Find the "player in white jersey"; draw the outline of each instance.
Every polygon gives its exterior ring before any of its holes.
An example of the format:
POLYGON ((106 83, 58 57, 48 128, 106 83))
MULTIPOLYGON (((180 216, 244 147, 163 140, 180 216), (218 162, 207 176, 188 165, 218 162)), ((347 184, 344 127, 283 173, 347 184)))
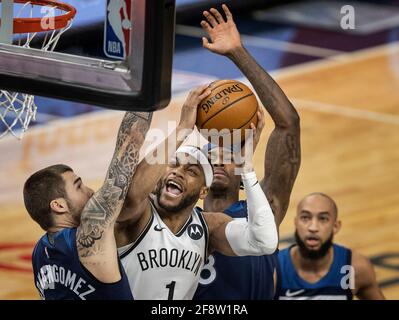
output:
MULTIPOLYGON (((135 299, 191 299, 197 286, 200 272, 208 253, 215 251, 232 256, 257 255, 271 254, 275 251, 278 241, 277 229, 272 211, 254 173, 250 159, 243 164, 241 174, 248 200, 248 221, 235 221, 230 217, 220 212, 195 212, 194 208, 198 200, 205 198, 213 178, 212 168, 206 156, 197 147, 183 146, 176 151, 169 146, 171 138, 178 135, 177 148, 195 126, 197 111, 200 101, 211 93, 209 86, 203 86, 191 91, 182 108, 180 122, 175 132, 171 134, 155 152, 161 153, 165 150, 165 162, 152 164, 144 159, 140 163, 133 178, 132 186, 126 199, 124 208, 116 226, 116 239, 133 294, 135 299)), ((253 130, 262 130, 252 125, 253 130)))
POLYGON ((176 234, 173 234, 152 205, 152 216, 141 236, 133 243, 118 249, 124 267, 127 273, 131 289, 136 299, 191 299, 195 292, 206 254, 208 238, 208 231, 202 213, 193 210, 187 221, 176 234), (147 288, 154 286, 158 289, 154 291, 147 288), (165 287, 157 288, 162 283, 165 287))

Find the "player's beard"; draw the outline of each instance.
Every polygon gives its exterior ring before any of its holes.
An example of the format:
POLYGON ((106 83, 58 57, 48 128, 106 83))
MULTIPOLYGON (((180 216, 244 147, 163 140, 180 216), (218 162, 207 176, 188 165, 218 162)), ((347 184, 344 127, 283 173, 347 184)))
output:
POLYGON ((296 230, 295 233, 295 239, 299 249, 300 254, 305 258, 312 260, 317 260, 325 257, 333 244, 333 233, 331 233, 330 237, 324 242, 323 242, 318 250, 309 250, 306 246, 304 242, 299 236, 296 230))
POLYGON ((210 193, 209 193, 213 198, 218 199, 226 199, 228 195, 233 195, 237 192, 238 192, 240 184, 236 185, 234 184, 237 182, 230 179, 230 183, 227 184, 218 182, 213 183, 209 189, 210 193))
POLYGON ((214 183, 216 184, 212 184, 210 188, 210 194, 211 194, 213 198, 227 198, 228 190, 229 192, 229 187, 220 183, 214 183))
POLYGON ((155 194, 157 198, 158 205, 164 210, 170 213, 176 213, 190 206, 198 201, 200 193, 200 191, 191 193, 186 195, 182 197, 181 201, 176 205, 172 206, 170 205, 166 205, 161 202, 161 195, 164 184, 161 180, 157 186, 156 191, 155 189, 155 194))

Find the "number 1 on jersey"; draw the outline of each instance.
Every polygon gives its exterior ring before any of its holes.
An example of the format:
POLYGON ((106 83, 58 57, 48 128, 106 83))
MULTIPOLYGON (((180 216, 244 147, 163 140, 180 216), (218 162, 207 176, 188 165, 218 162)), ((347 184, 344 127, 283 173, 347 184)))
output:
POLYGON ((167 285, 166 286, 167 289, 169 289, 168 298, 168 300, 173 300, 174 291, 175 287, 176 281, 173 281, 167 285))

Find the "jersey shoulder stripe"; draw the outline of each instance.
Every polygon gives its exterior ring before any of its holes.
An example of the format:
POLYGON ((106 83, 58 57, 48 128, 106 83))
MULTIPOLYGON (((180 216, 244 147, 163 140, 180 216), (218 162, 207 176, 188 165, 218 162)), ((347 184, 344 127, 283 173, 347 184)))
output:
POLYGON ((209 236, 209 232, 207 224, 205 219, 203 213, 202 209, 198 207, 197 206, 194 210, 198 217, 201 223, 204 230, 205 244, 205 254, 204 259, 206 260, 208 257, 209 236))
POLYGON ((189 225, 192 223, 193 219, 192 215, 191 214, 189 218, 186 222, 180 230, 181 231, 179 231, 174 235, 177 237, 181 237, 184 233, 189 225))

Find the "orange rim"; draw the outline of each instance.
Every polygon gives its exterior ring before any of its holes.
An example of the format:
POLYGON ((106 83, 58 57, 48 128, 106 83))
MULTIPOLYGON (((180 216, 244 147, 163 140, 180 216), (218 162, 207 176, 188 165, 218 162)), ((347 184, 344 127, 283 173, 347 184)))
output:
POLYGON ((13 24, 13 32, 17 34, 22 33, 30 33, 51 31, 61 29, 67 26, 68 23, 75 17, 76 13, 76 9, 71 5, 53 0, 14 0, 15 3, 19 3, 23 4, 29 2, 34 5, 43 6, 52 6, 62 10, 67 13, 54 17, 54 28, 48 29, 43 28, 41 24, 43 18, 15 18, 13 24))

